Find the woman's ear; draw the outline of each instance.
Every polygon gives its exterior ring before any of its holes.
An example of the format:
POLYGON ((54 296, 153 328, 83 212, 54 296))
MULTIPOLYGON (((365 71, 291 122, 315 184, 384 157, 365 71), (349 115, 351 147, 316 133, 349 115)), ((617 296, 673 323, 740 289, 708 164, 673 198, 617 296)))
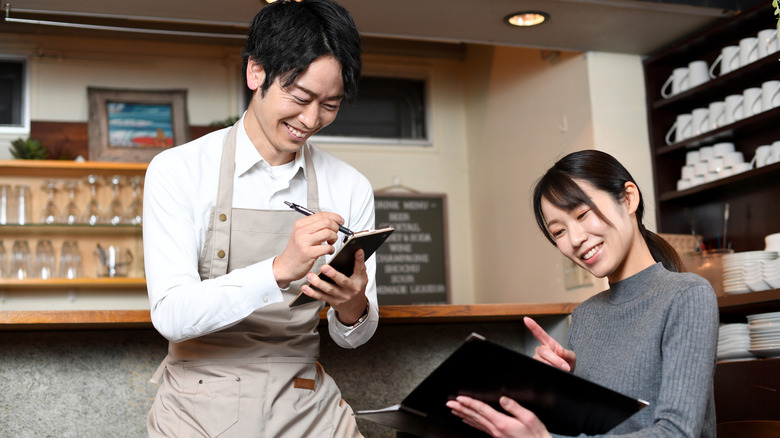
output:
POLYGON ((639 205, 640 201, 640 194, 639 190, 637 186, 634 182, 628 181, 624 184, 625 190, 625 202, 628 209, 629 215, 633 215, 636 211, 639 205))
POLYGON ((255 91, 261 87, 265 79, 265 73, 262 65, 256 62, 251 58, 249 58, 247 63, 246 74, 246 79, 248 88, 255 91))

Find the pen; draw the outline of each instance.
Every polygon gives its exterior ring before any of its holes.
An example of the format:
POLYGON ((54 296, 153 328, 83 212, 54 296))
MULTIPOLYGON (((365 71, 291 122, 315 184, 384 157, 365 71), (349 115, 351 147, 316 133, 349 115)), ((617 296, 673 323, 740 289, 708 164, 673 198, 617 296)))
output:
MULTIPOLYGON (((283 202, 290 207, 298 212, 307 216, 313 215, 314 213, 306 208, 297 204, 287 201, 283 202)), ((339 224, 339 231, 348 236, 355 234, 351 230, 339 224)))

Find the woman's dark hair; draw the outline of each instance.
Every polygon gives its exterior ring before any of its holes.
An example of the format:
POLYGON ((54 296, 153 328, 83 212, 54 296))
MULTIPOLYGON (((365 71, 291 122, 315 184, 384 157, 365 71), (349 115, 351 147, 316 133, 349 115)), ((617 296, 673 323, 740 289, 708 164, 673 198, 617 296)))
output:
POLYGON ((283 87, 290 86, 311 63, 321 56, 332 55, 341 65, 345 101, 352 104, 357 98, 357 84, 361 70, 361 40, 353 19, 345 8, 330 0, 280 0, 266 6, 255 16, 251 24, 243 53, 245 71, 249 58, 263 66, 266 77, 260 89, 263 96, 275 79, 279 76, 283 87))
MULTIPOLYGON (((537 224, 549 241, 555 245, 555 240, 549 231, 542 213, 541 202, 543 197, 554 205, 567 211, 586 204, 595 214, 611 226, 609 221, 575 181, 587 182, 597 189, 606 192, 617 202, 622 202, 625 198, 625 182, 636 183, 625 167, 611 155, 597 150, 584 150, 569 154, 558 161, 538 180, 533 193, 533 207, 537 224)), ((684 272, 684 266, 679 256, 672 246, 658 235, 646 229, 643 223, 644 207, 644 199, 639 190, 639 204, 636 211, 636 216, 640 232, 648 246, 653 257, 657 262, 661 262, 669 271, 684 272)))

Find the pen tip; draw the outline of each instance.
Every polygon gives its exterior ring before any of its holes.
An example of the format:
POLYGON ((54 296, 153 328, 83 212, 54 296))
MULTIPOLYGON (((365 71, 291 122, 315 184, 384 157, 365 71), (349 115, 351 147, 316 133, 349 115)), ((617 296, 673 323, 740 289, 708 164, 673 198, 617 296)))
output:
POLYGON ((292 203, 288 201, 284 201, 284 203, 288 206, 292 207, 292 203))

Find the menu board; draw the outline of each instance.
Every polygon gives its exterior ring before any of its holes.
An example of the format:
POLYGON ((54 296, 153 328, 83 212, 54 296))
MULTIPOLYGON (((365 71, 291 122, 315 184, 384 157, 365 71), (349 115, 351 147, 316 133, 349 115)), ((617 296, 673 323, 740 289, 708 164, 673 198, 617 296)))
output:
POLYGON ((396 230, 375 253, 377 266, 376 277, 379 305, 443 304, 448 302, 449 286, 446 215, 446 194, 375 193, 376 229, 391 226, 396 230))

